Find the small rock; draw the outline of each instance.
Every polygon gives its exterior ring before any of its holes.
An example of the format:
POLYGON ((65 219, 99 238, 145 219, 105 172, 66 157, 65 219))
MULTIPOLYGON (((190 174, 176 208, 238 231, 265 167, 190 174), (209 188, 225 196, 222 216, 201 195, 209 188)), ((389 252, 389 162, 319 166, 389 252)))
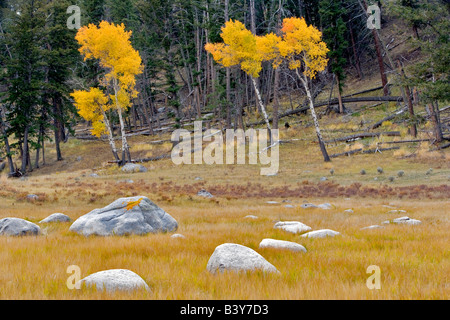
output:
POLYGON ((329 236, 332 237, 339 235, 340 235, 340 233, 336 231, 328 229, 322 229, 320 230, 312 231, 302 235, 302 237, 313 238, 324 238, 329 236))
POLYGON ((370 229, 385 228, 382 226, 376 225, 373 225, 359 229, 362 230, 370 229))
POLYGON ((28 201, 32 201, 33 202, 38 200, 39 198, 37 195, 33 194, 28 194, 26 197, 26 198, 28 201))
POLYGON ((75 286, 80 286, 84 284, 88 287, 96 286, 97 291, 101 291, 105 290, 108 292, 113 292, 117 290, 124 291, 130 291, 138 289, 144 289, 150 291, 149 287, 146 283, 140 276, 133 272, 129 270, 125 269, 112 269, 98 272, 90 275, 80 280, 75 286))
POLYGON ((184 235, 180 234, 175 234, 171 235, 171 238, 186 238, 184 235))
POLYGON ((397 218, 391 221, 394 223, 401 224, 416 225, 421 224, 421 221, 414 219, 409 218, 409 217, 406 216, 404 217, 397 218))
POLYGON ((143 172, 147 172, 148 170, 147 168, 142 165, 133 163, 128 163, 124 165, 121 170, 124 172, 129 173, 143 172))
POLYGON ((298 221, 279 221, 281 222, 277 222, 274 226, 274 228, 283 230, 292 233, 296 234, 297 233, 302 233, 311 230, 312 228, 298 221))
POLYGON ((329 203, 324 203, 317 206, 319 208, 329 210, 327 209, 331 209, 334 207, 329 203))
POLYGON ((266 201, 267 204, 278 204, 278 202, 276 201, 266 201))
POLYGON ((402 213, 406 213, 406 212, 405 210, 401 210, 395 209, 396 210, 391 210, 387 213, 390 214, 395 214, 402 213))
POLYGON ((88 176, 95 178, 98 178, 100 176, 96 173, 92 173, 88 176))
POLYGON ((14 236, 37 235, 41 233, 41 230, 39 226, 31 222, 24 220, 25 219, 7 217, 7 218, 0 219, 0 235, 14 236))
POLYGON ((252 249, 239 244, 229 243, 225 243, 216 247, 207 264, 207 270, 215 275, 218 271, 222 273, 227 270, 236 272, 243 271, 250 271, 261 270, 265 272, 272 272, 279 273, 279 271, 258 253, 252 249))
POLYGON ((258 217, 254 215, 248 215, 243 218, 247 219, 258 219, 258 217))
POLYGON ((58 222, 69 222, 72 220, 67 215, 60 213, 55 213, 53 214, 52 214, 46 218, 40 221, 39 223, 43 223, 58 222))
POLYGON ((381 223, 383 224, 390 224, 390 221, 388 220, 386 220, 381 223))
POLYGON ((320 180, 321 181, 327 181, 328 180, 327 177, 323 176, 325 177, 321 177, 320 180))
POLYGON ((405 171, 401 170, 397 172, 397 176, 399 177, 403 177, 404 176, 404 172, 405 171))
POLYGON ((304 209, 313 208, 317 208, 319 207, 315 205, 310 203, 305 203, 300 206, 300 207, 304 209))
POLYGON ((197 194, 197 196, 201 196, 203 197, 210 198, 215 197, 212 194, 204 189, 200 190, 197 194))
POLYGON ((123 183, 133 184, 135 182, 131 179, 125 179, 123 180, 119 180, 115 183, 118 183, 116 184, 123 183))
POLYGON ((82 162, 82 156, 77 156, 76 161, 80 162, 81 160, 82 162))
POLYGON ((306 248, 298 243, 287 241, 271 239, 264 239, 259 243, 259 248, 268 248, 281 249, 285 249, 290 250, 296 252, 307 252, 306 248))
POLYGON ((195 177, 194 180, 198 181, 199 180, 204 180, 200 177, 195 177))
POLYGON ((354 210, 350 209, 347 209, 343 211, 346 213, 354 213, 354 210))
POLYGON ((295 206, 293 205, 287 204, 289 205, 285 205, 285 208, 295 208, 295 206))

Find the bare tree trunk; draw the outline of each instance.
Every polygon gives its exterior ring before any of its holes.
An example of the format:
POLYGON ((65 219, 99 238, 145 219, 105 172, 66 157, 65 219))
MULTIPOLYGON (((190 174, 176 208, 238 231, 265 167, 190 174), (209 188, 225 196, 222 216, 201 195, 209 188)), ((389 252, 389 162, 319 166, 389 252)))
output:
POLYGON ((355 67, 357 71, 359 79, 363 79, 363 76, 360 63, 359 57, 357 53, 356 47, 353 30, 350 22, 349 24, 349 28, 351 41, 353 53, 355 61, 355 67))
POLYGON ((338 75, 335 76, 337 85, 337 91, 339 107, 339 113, 342 114, 344 113, 344 109, 342 99, 341 92, 340 83, 338 75))
POLYGON ((431 121, 433 125, 435 139, 437 144, 443 141, 443 136, 440 124, 439 113, 439 108, 435 106, 435 104, 434 103, 430 103, 427 107, 427 111, 431 118, 431 121))
POLYGON ((3 106, 4 105, 0 106, 0 124, 1 134, 2 134, 5 146, 6 156, 8 160, 9 170, 10 170, 9 175, 11 175, 14 173, 15 169, 14 170, 14 165, 11 154, 10 146, 6 130, 6 125, 3 120, 3 106))
POLYGON ((100 109, 102 113, 104 120, 106 129, 107 129, 109 143, 111 147, 112 152, 116 161, 119 161, 120 159, 118 155, 116 146, 115 144, 113 135, 110 123, 106 114, 102 107, 100 105, 100 109))
POLYGON ((266 125, 269 132, 270 140, 272 144, 271 128, 268 116, 266 112, 266 109, 262 100, 262 98, 259 91, 256 80, 251 76, 250 77, 251 79, 254 87, 257 98, 257 100, 260 106, 261 110, 263 114, 266 125))
MULTIPOLYGON (((412 136, 417 137, 417 129, 415 121, 415 117, 414 108, 411 97, 411 92, 409 86, 405 85, 404 88, 406 100, 407 101, 411 124, 410 132, 412 136)), ((398 64, 400 71, 400 73, 405 81, 406 79, 406 75, 404 71, 403 66, 400 59, 398 60, 398 64)))
MULTIPOLYGON (((231 78, 230 67, 227 67, 226 70, 226 127, 227 129, 231 128, 231 78)), ((229 0, 225 0, 225 9, 224 7, 225 22, 228 22, 229 18, 229 0)))
POLYGON ((299 73, 298 69, 296 69, 296 73, 298 77, 302 83, 306 92, 308 100, 309 100, 309 106, 311 114, 314 124, 320 148, 325 162, 329 162, 331 161, 326 149, 320 129, 320 128, 317 116, 315 112, 313 100, 308 86, 308 82, 306 77, 302 78, 299 73))
POLYGON ((29 130, 29 126, 28 124, 25 128, 24 132, 22 148, 22 158, 21 171, 23 175, 24 173, 25 175, 26 171, 28 156, 28 140, 29 130))
POLYGON ((125 127, 124 120, 122 114, 122 109, 119 103, 118 98, 118 88, 117 79, 114 79, 114 87, 115 95, 116 109, 118 113, 120 126, 121 133, 122 147, 122 164, 124 164, 131 161, 131 157, 129 152, 129 148, 126 137, 125 127))

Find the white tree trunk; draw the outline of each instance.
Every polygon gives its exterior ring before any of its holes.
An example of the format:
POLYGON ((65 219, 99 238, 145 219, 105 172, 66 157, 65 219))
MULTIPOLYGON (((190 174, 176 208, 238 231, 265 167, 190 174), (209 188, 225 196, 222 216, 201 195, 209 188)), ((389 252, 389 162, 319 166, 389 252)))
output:
POLYGON ((252 82, 256 93, 257 99, 263 114, 268 130, 271 131, 271 128, 268 116, 260 94, 259 90, 257 86, 256 80, 252 77, 251 78, 252 82))
POLYGON ((118 112, 120 125, 122 142, 122 162, 125 163, 132 160, 131 159, 129 155, 129 148, 126 137, 124 122, 122 114, 122 109, 119 103, 118 98, 118 90, 117 79, 113 79, 114 83, 115 99, 117 111, 118 112), (126 159, 128 156, 128 161, 126 159))
POLYGON ((309 103, 309 104, 311 115, 313 119, 314 124, 316 133, 318 138, 320 148, 324 158, 324 161, 327 162, 331 161, 325 147, 321 133, 317 115, 316 115, 313 101, 312 96, 309 89, 308 84, 306 77, 304 78, 301 77, 298 71, 298 69, 296 69, 296 73, 298 77, 301 81, 305 89, 309 103))
POLYGON ((113 154, 116 160, 121 160, 118 158, 117 149, 114 140, 110 125, 110 124, 105 112, 101 106, 100 105, 100 109, 102 113, 107 130, 109 143, 111 147, 113 154))

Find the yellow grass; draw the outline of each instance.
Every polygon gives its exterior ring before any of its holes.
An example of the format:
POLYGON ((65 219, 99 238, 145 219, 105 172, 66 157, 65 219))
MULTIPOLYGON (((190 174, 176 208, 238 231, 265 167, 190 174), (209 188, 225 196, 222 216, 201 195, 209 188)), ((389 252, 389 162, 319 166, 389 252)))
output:
MULTIPOLYGON (((172 239, 169 234, 120 237, 85 237, 69 232, 70 222, 41 225, 43 235, 35 237, 0 237, 0 299, 450 299, 449 213, 450 209, 448 185, 450 173, 449 151, 427 153, 427 144, 403 145, 401 151, 335 158, 331 163, 323 163, 312 128, 305 129, 303 125, 293 125, 282 133, 283 139, 298 139, 280 145, 280 168, 277 176, 259 176, 261 165, 174 165, 169 159, 143 164, 150 170, 145 173, 124 174, 114 165, 106 163, 112 158, 106 142, 70 140, 62 145, 65 161, 55 163, 52 145, 46 147, 47 165, 36 171, 24 181, 0 177, 0 217, 20 217, 36 223, 52 213, 61 212, 75 219, 96 208, 101 208, 120 197, 147 196, 176 219, 184 239, 172 239), (79 265, 82 278, 97 271, 116 268, 130 269, 140 275, 151 288, 151 292, 136 291, 131 293, 99 293, 92 289, 70 290, 66 284, 69 265, 79 265), (256 250, 279 270, 280 274, 249 273, 212 275, 206 269, 207 262, 216 247, 227 242, 242 244, 256 250), (298 220, 316 229, 326 228, 339 231, 341 236, 324 239, 308 239, 273 228, 275 221, 298 220), (293 241, 306 247, 308 252, 304 253, 257 248, 263 238, 293 241), (415 226, 389 224, 382 229, 359 230, 364 227, 405 215, 421 220, 423 224, 415 226), (366 287, 367 269, 371 265, 378 265, 381 271, 381 290, 371 290, 366 287), (299 208, 303 202, 332 203, 335 207, 330 210, 299 208), (207 199, 196 196, 196 192, 203 188, 213 193, 216 197, 207 199), (30 193, 38 194, 38 201, 28 202, 25 196, 30 193), (386 206, 402 209, 408 213, 388 213, 391 209, 386 206), (296 208, 285 208, 282 200, 288 200, 296 208), (259 216, 256 220, 243 219, 249 214, 259 216), (99 173, 99 178, 89 177, 92 172, 99 173), (399 170, 405 171, 403 177, 396 177, 399 170), (344 213, 348 208, 354 209, 354 214, 344 213), (377 173, 378 167, 383 167, 384 174, 377 173), (273 199, 280 204, 266 204, 273 199), (135 183, 126 183, 124 179, 132 179, 135 183), (319 182, 324 175, 329 180, 319 182), (367 175, 359 175, 363 168, 367 175)), ((149 145, 150 138, 137 136, 130 139, 133 157, 158 155, 168 150, 170 145, 149 145)), ((350 129, 361 120, 356 119, 345 126, 339 126, 339 118, 332 120, 324 118, 320 121, 330 129, 350 129)), ((337 153, 356 146, 343 144, 328 145, 328 153, 337 153)), ((372 147, 379 139, 358 140, 358 146, 372 147)), ((325 132, 327 139, 344 134, 325 132)), ((169 135, 152 139, 170 139, 169 135)), ((391 137, 382 137, 383 141, 390 141, 391 137)))

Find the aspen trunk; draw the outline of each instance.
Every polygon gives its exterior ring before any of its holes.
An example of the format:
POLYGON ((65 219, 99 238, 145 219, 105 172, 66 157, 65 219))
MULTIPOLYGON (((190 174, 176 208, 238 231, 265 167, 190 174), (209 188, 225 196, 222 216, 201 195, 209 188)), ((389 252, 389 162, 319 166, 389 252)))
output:
POLYGON ((120 159, 117 153, 117 149, 114 140, 113 135, 110 124, 105 112, 101 107, 100 105, 100 109, 102 113, 104 120, 106 129, 107 129, 109 143, 111 147, 112 152, 116 161, 119 161, 120 159))
POLYGON ((307 97, 309 101, 309 107, 314 124, 316 133, 321 151, 325 162, 329 162, 331 161, 326 149, 321 133, 319 124, 317 116, 315 112, 312 96, 308 87, 308 82, 306 78, 304 79, 299 75, 298 69, 296 69, 296 73, 298 77, 301 81, 303 85, 307 95, 307 97))
POLYGON ((124 120, 122 114, 122 109, 119 103, 118 98, 118 92, 117 81, 118 80, 114 79, 114 84, 115 98, 116 106, 119 118, 120 128, 121 132, 122 148, 122 164, 124 164, 131 161, 131 157, 129 152, 129 148, 126 137, 125 127, 124 120))

